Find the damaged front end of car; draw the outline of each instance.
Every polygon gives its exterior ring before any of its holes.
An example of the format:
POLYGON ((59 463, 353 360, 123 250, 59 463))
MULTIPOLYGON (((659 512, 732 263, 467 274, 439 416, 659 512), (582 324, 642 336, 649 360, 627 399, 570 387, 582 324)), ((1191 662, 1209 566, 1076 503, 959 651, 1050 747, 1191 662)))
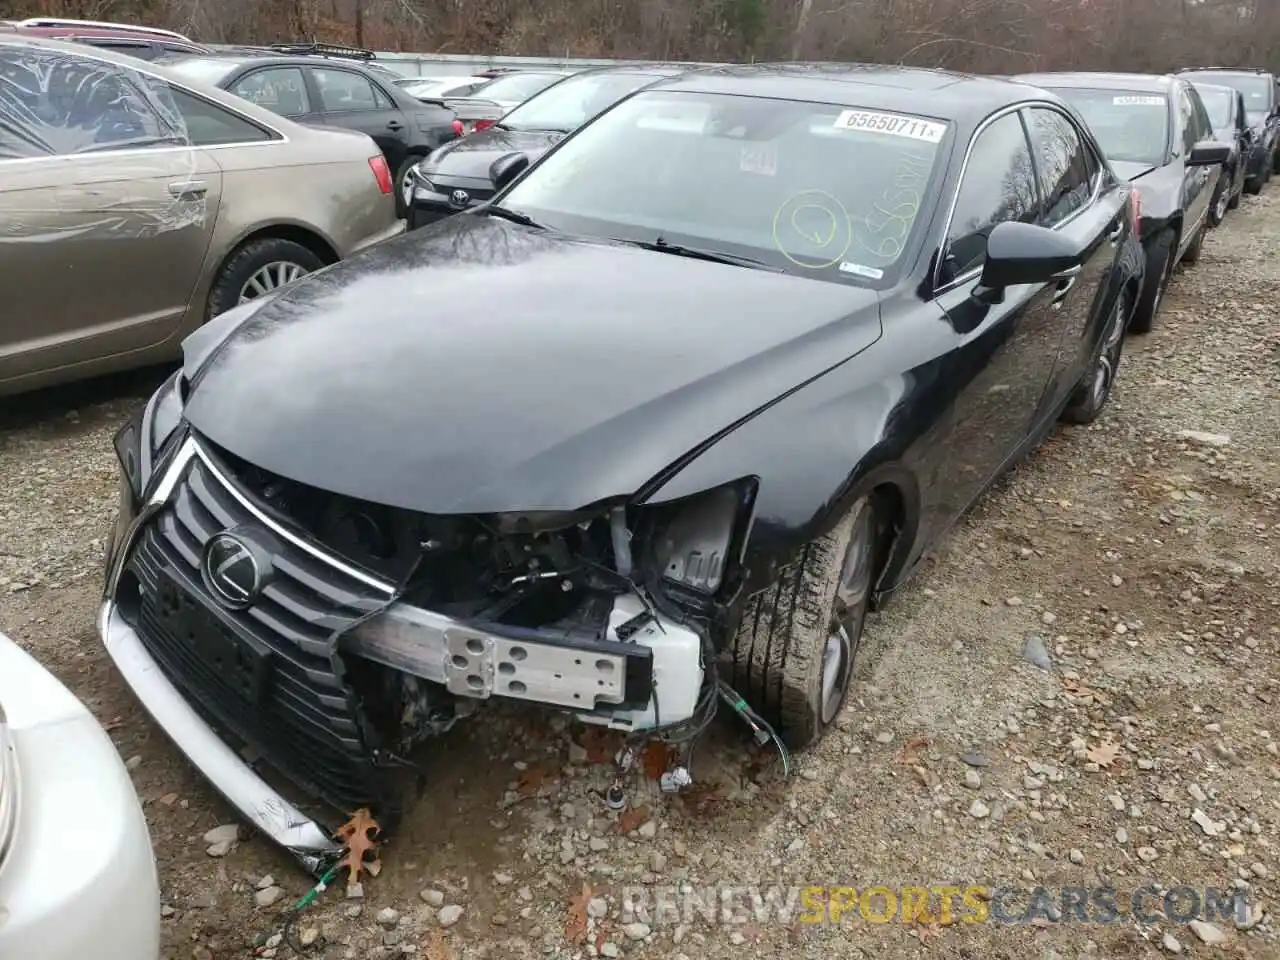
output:
POLYGON ((435 516, 342 496, 276 475, 243 460, 196 431, 182 416, 186 380, 176 374, 115 438, 122 471, 121 513, 108 549, 106 587, 99 625, 105 645, 137 695, 179 747, 254 825, 296 854, 316 873, 338 852, 331 828, 357 807, 371 807, 392 827, 422 779, 418 750, 492 697, 533 702, 639 738, 701 728, 718 697, 714 658, 741 591, 741 560, 752 522, 756 483, 750 477, 683 499, 646 505, 626 496, 571 511, 435 516))

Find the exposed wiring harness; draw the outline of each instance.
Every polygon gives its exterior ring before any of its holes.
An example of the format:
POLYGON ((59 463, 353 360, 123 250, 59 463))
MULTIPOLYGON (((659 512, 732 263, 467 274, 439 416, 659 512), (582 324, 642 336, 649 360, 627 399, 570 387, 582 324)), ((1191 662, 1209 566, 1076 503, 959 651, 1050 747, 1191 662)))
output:
POLYGON ((296 932, 296 925, 299 917, 328 887, 343 866, 339 860, 326 870, 317 883, 289 908, 285 914, 279 933, 283 941, 297 954, 304 954, 315 949, 315 945, 308 947, 302 943, 296 932))

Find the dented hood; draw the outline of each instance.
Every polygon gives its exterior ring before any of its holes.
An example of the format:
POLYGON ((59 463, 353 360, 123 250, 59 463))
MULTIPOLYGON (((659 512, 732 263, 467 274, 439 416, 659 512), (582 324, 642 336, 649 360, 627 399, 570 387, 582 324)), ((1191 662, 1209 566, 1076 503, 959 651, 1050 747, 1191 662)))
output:
POLYGON ((486 217, 460 215, 378 247, 295 283, 241 322, 225 325, 215 348, 194 335, 188 342, 188 421, 210 441, 274 473, 340 494, 428 513, 477 513, 573 509, 637 491, 651 477, 784 394, 876 342, 881 331, 875 291, 570 238, 486 217))

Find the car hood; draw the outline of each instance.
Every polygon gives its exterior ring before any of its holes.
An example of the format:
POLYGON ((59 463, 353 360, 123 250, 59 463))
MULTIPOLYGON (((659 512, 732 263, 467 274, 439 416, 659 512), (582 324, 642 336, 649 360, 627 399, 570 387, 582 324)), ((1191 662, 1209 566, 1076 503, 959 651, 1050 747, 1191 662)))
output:
POLYGON ((1111 160, 1111 166, 1117 175, 1131 182, 1136 180, 1149 173, 1156 168, 1155 164, 1145 162, 1133 161, 1111 160))
POLYGON ((489 179, 489 170, 494 161, 511 153, 522 152, 535 159, 564 137, 563 133, 551 131, 520 131, 500 129, 492 127, 450 142, 435 151, 421 167, 423 174, 429 177, 433 175, 485 179, 489 179))
POLYGON ((199 332, 187 341, 187 419, 200 434, 231 453, 279 475, 346 496, 428 513, 483 513, 574 509, 633 493, 782 396, 872 345, 881 335, 878 295, 872 290, 583 240, 465 213, 383 245, 296 282, 259 308, 217 328, 221 342, 213 348, 199 332))

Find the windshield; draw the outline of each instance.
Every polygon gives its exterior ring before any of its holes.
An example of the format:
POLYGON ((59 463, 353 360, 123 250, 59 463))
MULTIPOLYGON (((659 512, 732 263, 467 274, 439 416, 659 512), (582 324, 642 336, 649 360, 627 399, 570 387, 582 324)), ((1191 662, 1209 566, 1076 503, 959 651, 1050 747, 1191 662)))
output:
POLYGON ((717 94, 652 90, 642 92, 610 109, 546 156, 498 202, 545 225, 571 233, 641 242, 664 241, 751 260, 789 273, 833 282, 890 283, 900 257, 929 213, 937 158, 949 124, 923 117, 846 108, 834 105, 717 94))
POLYGON ((523 101, 563 78, 563 75, 533 74, 516 74, 497 78, 475 89, 471 96, 502 101, 523 101))
POLYGON ((1252 116, 1265 115, 1272 107, 1273 80, 1266 75, 1223 73, 1196 71, 1195 78, 1236 89, 1243 94, 1246 112, 1252 116))
POLYGON ((1166 157, 1168 146, 1169 105, 1165 95, 1139 91, 1057 88, 1056 92, 1076 108, 1091 129, 1109 159, 1115 161, 1162 165, 1166 157))
POLYGON ((224 78, 240 65, 237 61, 218 59, 184 57, 172 60, 161 58, 157 61, 160 65, 168 68, 192 80, 218 86, 224 78))
POLYGON ((503 118, 502 126, 513 130, 553 130, 565 132, 572 131, 631 92, 657 79, 657 75, 628 73, 576 75, 552 86, 515 108, 503 118))
POLYGON ((1225 88, 1204 86, 1197 84, 1195 86, 1208 113, 1211 125, 1215 129, 1222 129, 1230 127, 1233 123, 1234 101, 1237 94, 1234 90, 1225 88))

